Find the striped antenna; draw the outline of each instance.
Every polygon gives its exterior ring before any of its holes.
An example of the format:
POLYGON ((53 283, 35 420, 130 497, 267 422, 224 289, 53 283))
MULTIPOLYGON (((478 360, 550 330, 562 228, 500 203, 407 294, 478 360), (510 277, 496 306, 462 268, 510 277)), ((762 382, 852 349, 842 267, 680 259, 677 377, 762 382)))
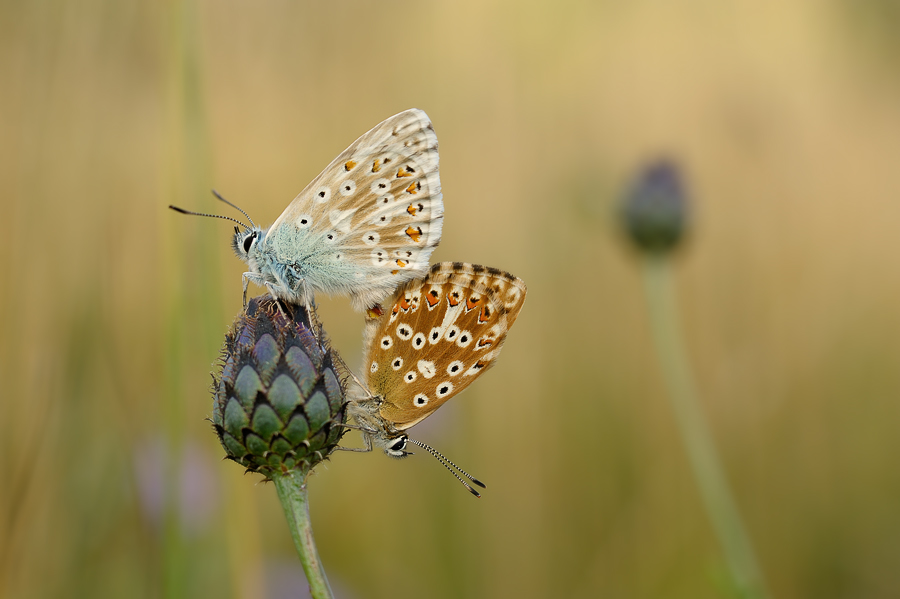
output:
POLYGON ((428 452, 440 462, 474 495, 479 498, 482 496, 457 473, 456 470, 463 475, 474 484, 482 488, 487 488, 483 483, 470 475, 437 451, 428 445, 407 437, 407 441, 426 450, 428 452))

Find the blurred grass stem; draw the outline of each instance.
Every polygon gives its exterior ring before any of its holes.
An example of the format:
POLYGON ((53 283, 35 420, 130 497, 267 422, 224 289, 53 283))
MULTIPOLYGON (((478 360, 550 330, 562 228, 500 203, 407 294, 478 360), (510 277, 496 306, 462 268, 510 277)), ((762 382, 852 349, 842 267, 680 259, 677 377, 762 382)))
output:
POLYGON ((651 321, 652 333, 675 415, 704 504, 718 539, 723 548, 739 596, 749 599, 761 599, 769 596, 751 544, 730 490, 713 441, 699 402, 699 398, 690 370, 686 349, 679 326, 677 305, 671 279, 671 261, 667 256, 656 254, 644 258, 643 272, 651 321))
POLYGON ((308 581, 310 592, 313 599, 332 599, 333 595, 315 545, 309 514, 306 472, 294 471, 288 474, 276 475, 272 477, 289 526, 293 541, 308 581))

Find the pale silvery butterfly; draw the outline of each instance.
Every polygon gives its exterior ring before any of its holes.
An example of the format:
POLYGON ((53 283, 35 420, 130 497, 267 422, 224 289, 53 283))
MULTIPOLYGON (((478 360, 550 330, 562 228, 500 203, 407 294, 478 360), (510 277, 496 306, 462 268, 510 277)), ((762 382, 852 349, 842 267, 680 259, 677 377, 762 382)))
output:
MULTIPOLYGON (((273 296, 291 303, 311 305, 314 291, 349 295, 355 310, 375 307, 401 284, 424 274, 428 268, 430 255, 440 241, 443 216, 437 136, 427 115, 419 109, 409 109, 382 122, 356 140, 306 186, 272 225, 265 229, 252 223, 241 230, 236 227, 233 242, 234 251, 250 268, 243 276, 245 299, 248 280, 266 287, 273 296)), ((198 214, 171 206, 181 213, 198 214)))
POLYGON ((412 280, 396 291, 383 315, 366 320, 364 357, 360 387, 349 390, 347 412, 357 423, 365 443, 365 448, 342 448, 355 451, 371 451, 374 445, 393 457, 405 457, 408 442, 421 447, 439 459, 475 496, 480 495, 453 471, 453 467, 475 484, 484 486, 427 445, 409 438, 405 431, 424 419, 468 386, 494 363, 506 338, 524 303, 527 288, 522 280, 502 270, 457 262, 436 263, 424 278, 412 280))

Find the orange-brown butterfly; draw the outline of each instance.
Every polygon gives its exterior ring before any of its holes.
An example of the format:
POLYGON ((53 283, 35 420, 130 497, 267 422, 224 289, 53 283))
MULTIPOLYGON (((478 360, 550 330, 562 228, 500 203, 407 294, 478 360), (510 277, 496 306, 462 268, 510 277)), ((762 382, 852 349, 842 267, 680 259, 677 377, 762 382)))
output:
POLYGON ((478 486, 485 486, 428 445, 409 438, 405 431, 426 418, 452 397, 460 393, 495 362, 510 329, 524 304, 526 287, 522 280, 504 271, 471 264, 445 262, 434 265, 426 276, 409 282, 397 290, 384 314, 367 319, 361 387, 349 391, 348 414, 353 417, 363 435, 365 448, 343 448, 358 451, 371 451, 374 445, 384 450, 387 455, 400 458, 410 455, 406 448, 409 443, 419 446, 441 461, 474 495, 481 497, 454 469, 478 486))

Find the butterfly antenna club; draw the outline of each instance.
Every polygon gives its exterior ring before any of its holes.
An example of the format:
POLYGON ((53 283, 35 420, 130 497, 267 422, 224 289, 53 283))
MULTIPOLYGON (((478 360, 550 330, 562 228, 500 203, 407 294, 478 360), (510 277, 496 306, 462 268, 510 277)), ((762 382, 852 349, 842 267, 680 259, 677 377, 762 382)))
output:
POLYGON ((450 471, 457 479, 463 485, 475 496, 479 498, 482 496, 457 473, 454 468, 461 473, 473 483, 482 488, 487 488, 483 483, 470 475, 430 446, 421 442, 408 438, 407 441, 424 449, 434 457, 450 471))

